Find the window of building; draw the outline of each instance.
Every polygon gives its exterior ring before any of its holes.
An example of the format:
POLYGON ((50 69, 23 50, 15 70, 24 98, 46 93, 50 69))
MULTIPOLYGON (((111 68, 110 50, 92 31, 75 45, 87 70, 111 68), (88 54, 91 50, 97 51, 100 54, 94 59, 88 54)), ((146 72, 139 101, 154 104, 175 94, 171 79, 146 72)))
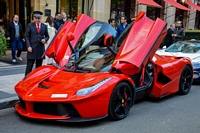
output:
MULTIPOLYGON (((175 21, 182 21, 182 26, 185 27, 186 27, 186 25, 188 21, 188 14, 187 16, 188 11, 183 10, 176 8, 175 19, 175 21)), ((183 5, 184 6, 188 8, 187 4, 183 4, 181 0, 177 0, 178 3, 183 5)))
POLYGON ((126 16, 128 19, 129 21, 130 17, 130 12, 131 12, 133 8, 134 8, 136 7, 131 7, 131 3, 133 2, 134 4, 135 0, 130 1, 132 0, 111 0, 111 13, 110 17, 114 19, 115 19, 116 23, 119 24, 120 22, 121 15, 122 16, 126 16))
POLYGON ((72 19, 76 17, 77 17, 77 15, 83 12, 83 10, 84 0, 57 0, 58 12, 62 12, 60 13, 64 12, 72 19))
POLYGON ((14 13, 15 14, 19 15, 19 21, 22 25, 23 30, 25 31, 27 24, 30 23, 31 19, 31 13, 30 13, 31 11, 30 0, 0 0, 0 19, 3 21, 2 26, 3 26, 5 30, 6 29, 8 22, 12 21, 13 17, 14 13))
POLYGON ((200 30, 200 11, 197 11, 196 13, 195 24, 194 29, 196 29, 200 30))
MULTIPOLYGON (((148 17, 153 20, 156 20, 156 18, 161 18, 161 12, 163 15, 163 10, 162 13, 160 8, 153 7, 151 6, 147 6, 147 17, 148 17)), ((162 1, 161 3, 161 0, 154 0, 157 4, 161 5, 162 1)))
POLYGON ((0 14, 1 24, 3 28, 5 28, 7 24, 8 18, 7 19, 8 10, 7 12, 8 1, 6 0, 0 0, 0 14))

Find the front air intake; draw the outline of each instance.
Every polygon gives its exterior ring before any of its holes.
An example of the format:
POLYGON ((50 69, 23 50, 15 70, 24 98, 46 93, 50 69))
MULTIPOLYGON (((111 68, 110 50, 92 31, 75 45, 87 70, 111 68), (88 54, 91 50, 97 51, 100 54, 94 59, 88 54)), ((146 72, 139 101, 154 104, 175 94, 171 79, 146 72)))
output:
POLYGON ((57 103, 44 103, 36 102, 38 103, 34 103, 33 106, 33 111, 36 113, 49 115, 60 116, 80 116, 77 111, 71 104, 57 103))

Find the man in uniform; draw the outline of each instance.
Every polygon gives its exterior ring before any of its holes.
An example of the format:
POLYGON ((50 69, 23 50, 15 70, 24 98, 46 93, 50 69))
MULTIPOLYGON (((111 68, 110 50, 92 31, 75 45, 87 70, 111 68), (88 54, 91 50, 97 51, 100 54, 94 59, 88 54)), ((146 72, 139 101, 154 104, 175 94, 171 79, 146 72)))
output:
POLYGON ((36 68, 42 65, 42 60, 43 62, 44 57, 41 56, 45 53, 45 48, 44 44, 48 41, 49 37, 47 27, 45 24, 41 23, 43 13, 39 11, 35 11, 33 12, 34 16, 34 21, 33 23, 29 23, 27 27, 26 34, 26 43, 28 51, 27 52, 27 64, 25 74, 25 76, 31 72, 33 67, 34 62, 36 61, 36 68))

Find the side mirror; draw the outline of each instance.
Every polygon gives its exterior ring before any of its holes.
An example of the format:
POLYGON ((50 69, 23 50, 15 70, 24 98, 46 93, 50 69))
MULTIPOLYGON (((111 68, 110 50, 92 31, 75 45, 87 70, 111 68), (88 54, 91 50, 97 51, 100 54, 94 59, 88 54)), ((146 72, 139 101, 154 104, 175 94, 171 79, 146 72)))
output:
POLYGON ((104 39, 104 45, 106 46, 110 46, 112 43, 112 36, 109 34, 107 34, 104 39))
POLYGON ((67 39, 68 42, 74 40, 74 35, 71 31, 69 34, 68 32, 67 39))
POLYGON ((73 53, 75 53, 73 47, 70 42, 70 41, 74 40, 74 34, 71 32, 67 34, 67 41, 72 52, 73 53))
POLYGON ((104 39, 104 46, 105 46, 110 50, 108 51, 112 51, 110 52, 116 56, 117 55, 116 52, 109 46, 113 43, 112 40, 112 35, 108 34, 107 34, 104 39))

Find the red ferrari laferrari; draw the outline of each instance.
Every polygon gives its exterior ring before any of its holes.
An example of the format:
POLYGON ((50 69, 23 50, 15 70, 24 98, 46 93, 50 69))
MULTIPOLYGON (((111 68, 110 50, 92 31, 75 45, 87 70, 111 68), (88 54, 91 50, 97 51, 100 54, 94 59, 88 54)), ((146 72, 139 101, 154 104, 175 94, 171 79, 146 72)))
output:
POLYGON ((62 26, 44 54, 54 59, 59 66, 48 65, 37 68, 25 77, 15 86, 15 90, 19 97, 19 101, 15 106, 16 111, 21 115, 29 118, 57 120, 62 121, 87 121, 100 119, 109 115, 112 119, 117 120, 125 118, 128 114, 135 101, 140 98, 147 97, 160 98, 177 92, 184 95, 190 91, 193 75, 192 65, 190 60, 185 57, 163 56, 155 54, 156 51, 166 34, 166 23, 162 20, 158 18, 154 21, 146 17, 144 12, 141 12, 134 23, 130 24, 117 40, 115 40, 116 31, 107 23, 95 20, 83 14, 79 15, 76 24, 69 21, 62 26))

